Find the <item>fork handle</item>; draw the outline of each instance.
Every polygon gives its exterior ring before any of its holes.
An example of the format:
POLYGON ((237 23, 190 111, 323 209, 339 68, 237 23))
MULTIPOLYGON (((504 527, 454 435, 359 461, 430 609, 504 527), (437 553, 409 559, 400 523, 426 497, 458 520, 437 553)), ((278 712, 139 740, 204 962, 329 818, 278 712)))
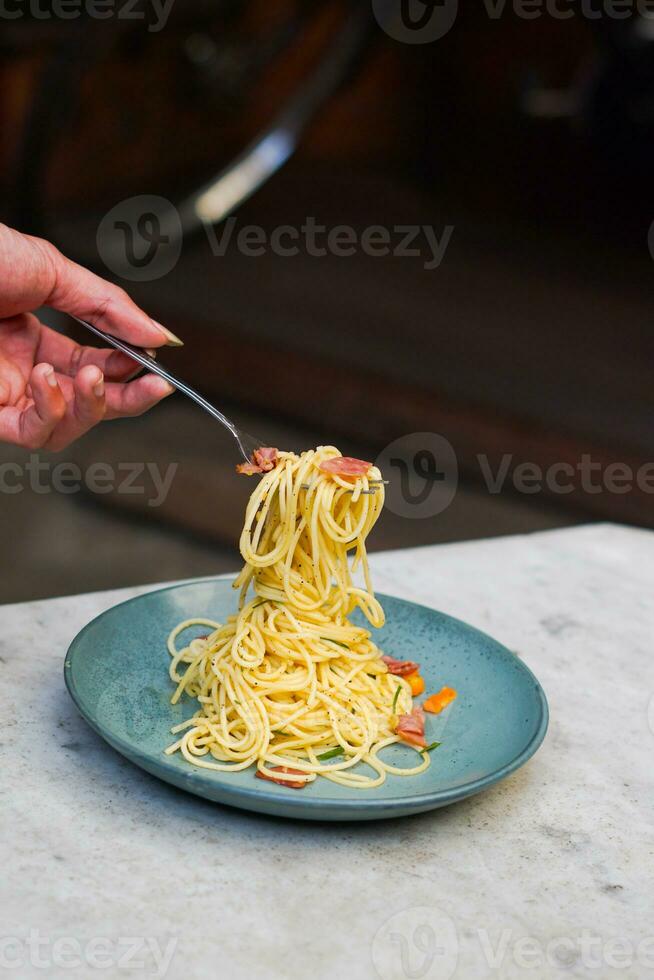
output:
POLYGON ((166 380, 178 390, 193 400, 211 415, 224 425, 238 441, 235 425, 218 409, 195 390, 177 377, 141 349, 107 333, 83 319, 72 316, 75 321, 89 330, 105 342, 133 359, 146 369, 166 380))

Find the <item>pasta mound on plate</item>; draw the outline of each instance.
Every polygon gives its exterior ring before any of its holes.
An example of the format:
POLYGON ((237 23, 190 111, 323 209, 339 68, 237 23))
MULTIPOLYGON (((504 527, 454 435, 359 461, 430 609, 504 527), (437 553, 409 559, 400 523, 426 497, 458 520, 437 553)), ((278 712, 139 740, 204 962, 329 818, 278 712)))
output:
POLYGON ((262 475, 247 508, 239 547, 245 563, 233 586, 240 590, 239 611, 223 624, 199 618, 180 623, 169 636, 170 676, 176 686, 173 704, 185 693, 199 702, 194 716, 172 730, 179 738, 166 752, 180 751, 192 765, 223 771, 237 771, 256 765, 256 775, 298 789, 319 776, 350 787, 371 788, 383 783, 388 773, 413 776, 429 766, 422 710, 413 707, 411 675, 418 665, 386 658, 372 640, 370 630, 350 623, 349 616, 358 608, 373 628, 384 625, 384 613, 371 588, 365 542, 384 505, 384 486, 379 470, 371 464, 341 456, 335 447, 322 447, 300 454, 261 449, 240 471, 262 475), (379 758, 380 749, 402 740, 421 752, 420 763, 412 768, 393 767, 379 758), (175 643, 183 631, 201 623, 211 631, 178 648, 175 643), (365 587, 354 585, 352 573, 361 568, 365 587), (365 762, 374 774, 361 773, 354 768, 365 762))

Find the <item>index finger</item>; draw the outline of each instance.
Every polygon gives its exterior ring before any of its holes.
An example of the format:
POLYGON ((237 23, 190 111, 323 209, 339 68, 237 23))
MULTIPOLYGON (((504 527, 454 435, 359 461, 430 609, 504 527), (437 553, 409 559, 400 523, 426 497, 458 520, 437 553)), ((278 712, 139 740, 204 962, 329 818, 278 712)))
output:
POLYGON ((35 309, 40 306, 48 306, 84 319, 112 334, 141 347, 180 346, 182 341, 138 307, 123 289, 105 280, 62 255, 54 246, 44 240, 24 235, 0 224, 0 281, 4 285, 0 302, 0 317, 8 317, 35 309))

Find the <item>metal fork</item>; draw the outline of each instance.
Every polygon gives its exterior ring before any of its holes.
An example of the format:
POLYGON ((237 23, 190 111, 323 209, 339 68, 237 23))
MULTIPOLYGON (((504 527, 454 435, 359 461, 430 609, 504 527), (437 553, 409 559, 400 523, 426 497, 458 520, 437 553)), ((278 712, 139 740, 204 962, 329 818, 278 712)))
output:
POLYGON ((255 438, 238 427, 217 408, 190 386, 176 377, 143 350, 109 334, 88 322, 77 317, 73 316, 74 320, 89 330, 108 344, 130 357, 146 369, 166 380, 178 390, 190 398, 222 424, 231 434, 236 441, 240 452, 247 463, 251 461, 252 453, 263 445, 262 441, 255 438))
MULTIPOLYGON (((251 462, 253 452, 263 446, 262 442, 239 428, 218 409, 194 389, 179 379, 143 350, 109 334, 81 318, 71 316, 74 320, 108 344, 130 357, 146 369, 166 380, 178 390, 190 398, 227 428, 235 440, 245 461, 251 462)), ((361 490, 362 494, 375 494, 375 487, 368 490, 361 490)), ((303 485, 303 489, 308 489, 308 485, 303 485)))

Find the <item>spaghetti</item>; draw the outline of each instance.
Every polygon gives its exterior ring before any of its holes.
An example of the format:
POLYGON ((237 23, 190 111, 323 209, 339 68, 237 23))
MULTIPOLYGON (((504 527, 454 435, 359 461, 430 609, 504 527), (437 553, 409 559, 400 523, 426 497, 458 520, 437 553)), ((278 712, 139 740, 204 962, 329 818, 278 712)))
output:
POLYGON ((231 773, 256 765, 258 775, 289 786, 305 785, 319 776, 355 789, 380 786, 389 774, 412 776, 429 767, 429 754, 423 747, 419 765, 401 769, 380 759, 380 750, 400 740, 398 718, 415 716, 409 680, 388 668, 368 629, 352 624, 348 617, 358 607, 373 628, 384 625, 384 613, 372 591, 365 542, 383 507, 384 489, 379 470, 369 464, 348 473, 347 460, 332 446, 299 454, 280 452, 251 495, 239 544, 245 564, 233 585, 240 590, 239 611, 224 624, 200 618, 181 622, 168 638, 171 680, 176 684, 172 704, 185 693, 198 700, 194 716, 171 730, 179 737, 166 753, 180 752, 192 765, 231 773), (209 626, 210 633, 177 648, 177 639, 189 626, 209 626), (351 574, 360 567, 365 587, 355 585, 351 574), (365 762, 375 774, 353 770, 365 762))

